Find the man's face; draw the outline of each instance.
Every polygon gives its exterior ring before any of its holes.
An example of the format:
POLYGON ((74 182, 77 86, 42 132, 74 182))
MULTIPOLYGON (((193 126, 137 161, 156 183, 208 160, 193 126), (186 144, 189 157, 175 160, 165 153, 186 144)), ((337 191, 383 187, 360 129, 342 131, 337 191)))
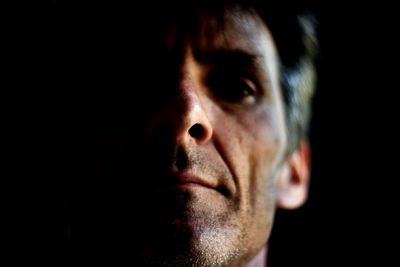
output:
POLYGON ((276 177, 280 173, 284 160, 287 138, 285 129, 284 110, 279 84, 277 56, 271 35, 259 17, 248 12, 228 12, 220 19, 206 13, 198 13, 190 25, 176 24, 166 27, 162 35, 164 40, 155 53, 159 61, 153 63, 151 78, 146 82, 147 88, 135 88, 135 90, 146 90, 146 98, 140 99, 146 107, 140 111, 140 119, 132 124, 120 154, 116 178, 110 184, 110 209, 113 213, 112 219, 119 229, 115 230, 127 250, 134 254, 133 261, 143 258, 146 264, 180 266, 240 266, 249 261, 265 245, 270 233, 275 207, 275 195, 276 177))

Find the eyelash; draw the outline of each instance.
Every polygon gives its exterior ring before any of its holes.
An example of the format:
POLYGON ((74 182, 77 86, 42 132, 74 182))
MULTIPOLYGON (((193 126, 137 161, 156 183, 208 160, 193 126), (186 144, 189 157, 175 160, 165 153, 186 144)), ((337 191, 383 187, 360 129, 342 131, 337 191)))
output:
POLYGON ((225 102, 239 104, 248 104, 253 103, 256 99, 258 94, 258 90, 256 84, 250 79, 242 77, 237 77, 234 75, 216 75, 208 78, 208 85, 213 94, 219 99, 225 102))

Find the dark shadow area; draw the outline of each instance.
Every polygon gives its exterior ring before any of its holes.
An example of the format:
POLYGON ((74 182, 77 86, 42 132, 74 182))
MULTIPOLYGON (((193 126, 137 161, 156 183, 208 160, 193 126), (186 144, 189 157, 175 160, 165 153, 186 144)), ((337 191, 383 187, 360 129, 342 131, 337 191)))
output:
POLYGON ((352 265, 356 266, 368 264, 382 266, 388 261, 389 249, 382 243, 384 239, 383 229, 389 227, 393 210, 386 204, 393 203, 386 191, 394 176, 398 176, 398 171, 389 167, 390 162, 397 162, 395 155, 399 144, 394 132, 394 95, 388 96, 391 89, 387 79, 388 75, 386 65, 392 53, 388 46, 394 24, 389 22, 390 15, 389 8, 384 5, 354 5, 324 2, 316 5, 320 25, 319 32, 321 50, 318 65, 318 88, 314 103, 314 108, 310 134, 313 164, 309 199, 304 207, 296 211, 278 211, 275 227, 272 236, 270 254, 270 267, 279 266, 333 266, 352 265))
MULTIPOLYGON (((20 2, 7 19, 5 66, 7 112, 6 167, 10 169, 4 180, 11 183, 7 197, 5 246, 16 263, 20 261, 55 266, 69 266, 71 247, 68 224, 72 223, 73 213, 84 222, 97 211, 91 209, 97 196, 90 189, 94 181, 83 180, 90 169, 87 160, 92 144, 88 137, 94 129, 91 120, 93 106, 87 105, 94 93, 82 90, 95 84, 99 87, 123 86, 123 81, 116 79, 103 79, 101 84, 93 79, 102 75, 104 61, 98 58, 109 45, 116 51, 106 59, 111 62, 117 57, 123 57, 117 46, 108 39, 98 46, 91 39, 92 22, 86 21, 81 25, 64 10, 67 1, 54 0, 37 4, 20 2), (64 65, 60 63, 78 58, 73 48, 79 45, 69 38, 71 26, 86 41, 78 55, 84 56, 83 60, 64 65), (71 192, 85 197, 80 204, 67 202, 71 192)), ((377 231, 386 226, 387 212, 394 215, 395 210, 380 206, 379 200, 392 201, 392 197, 387 197, 382 188, 386 181, 398 177, 398 133, 390 127, 399 120, 394 114, 394 93, 386 90, 389 85, 375 83, 382 71, 375 60, 376 55, 371 47, 372 39, 379 38, 384 41, 388 33, 380 31, 380 18, 384 16, 376 7, 358 6, 352 7, 336 3, 317 3, 315 7, 319 23, 320 53, 317 66, 318 84, 314 102, 310 133, 312 152, 312 174, 309 199, 303 208, 293 211, 278 211, 271 238, 268 267, 303 266, 361 266, 367 263, 376 266, 385 266, 383 258, 375 259, 380 245, 377 231)), ((117 79, 128 72, 120 66, 116 66, 112 77, 117 79)), ((121 42, 127 38, 124 32, 109 33, 121 42)), ((142 33, 143 29, 139 26, 134 33, 142 33)), ((102 18, 105 25, 108 18, 102 18)), ((131 71, 138 66, 130 66, 131 71)))

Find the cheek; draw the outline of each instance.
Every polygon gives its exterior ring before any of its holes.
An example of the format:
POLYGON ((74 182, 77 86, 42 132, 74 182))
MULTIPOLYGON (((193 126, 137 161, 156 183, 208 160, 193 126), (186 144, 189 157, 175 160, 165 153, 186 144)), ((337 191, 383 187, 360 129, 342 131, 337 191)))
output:
POLYGON ((249 165, 249 176, 254 178, 263 177, 269 177, 271 173, 280 161, 284 153, 286 139, 285 130, 283 126, 283 120, 277 120, 277 114, 269 111, 265 111, 257 114, 254 113, 238 121, 237 129, 238 138, 240 138, 240 148, 242 154, 247 156, 247 161, 249 165))
POLYGON ((279 116, 272 111, 268 110, 260 112, 244 113, 240 116, 225 118, 224 125, 218 124, 222 132, 222 136, 223 147, 227 147, 226 153, 229 159, 230 168, 234 170, 238 189, 240 190, 243 197, 248 199, 250 207, 261 201, 270 203, 273 197, 269 197, 273 192, 274 176, 285 152, 286 138, 283 120, 278 120, 279 116))
MULTIPOLYGON (((256 137, 249 139, 249 144, 246 146, 249 148, 247 161, 248 163, 248 171, 243 180, 245 179, 247 195, 250 207, 252 207, 254 213, 263 212, 261 211, 270 210, 274 206, 275 192, 274 182, 276 169, 277 169, 280 157, 280 148, 279 143, 271 135, 259 135, 257 139, 256 137)), ((258 133, 254 133, 255 136, 258 133)))
POLYGON ((275 209, 275 196, 274 177, 280 161, 281 145, 275 134, 271 134, 271 127, 267 120, 247 119, 244 121, 231 121, 231 125, 227 125, 223 140, 225 147, 227 147, 226 153, 228 154, 230 169, 234 171, 235 183, 237 195, 238 211, 240 219, 246 227, 246 235, 252 245, 264 244, 269 236, 271 230, 275 209))
POLYGON ((251 120, 247 121, 246 129, 248 129, 247 136, 243 145, 242 144, 243 154, 247 154, 247 173, 244 173, 242 177, 243 194, 244 200, 247 204, 249 208, 248 213, 250 239, 257 240, 262 243, 268 238, 271 230, 276 207, 275 198, 275 184, 276 174, 279 168, 284 149, 284 134, 279 132, 276 128, 272 127, 269 120, 255 120, 250 124, 251 120))
POLYGON ((213 122, 214 128, 215 145, 232 173, 236 189, 235 200, 235 205, 236 209, 231 211, 241 222, 244 228, 242 229, 250 246, 256 246, 255 249, 265 243, 269 236, 271 229, 275 211, 275 194, 274 179, 283 155, 285 135, 281 127, 275 127, 278 121, 268 119, 275 114, 258 113, 252 112, 233 115, 227 115, 222 113, 215 113, 221 117, 213 117, 218 120, 213 122))
POLYGON ((260 195, 266 195, 255 191, 262 189, 265 193, 266 188, 270 188, 272 184, 271 181, 276 168, 283 155, 285 143, 285 138, 284 129, 274 120, 269 118, 274 115, 267 112, 254 113, 248 114, 244 113, 240 116, 222 116, 215 125, 216 125, 215 131, 221 151, 236 180, 235 182, 243 197, 252 198, 250 202, 257 201, 252 199, 260 195))

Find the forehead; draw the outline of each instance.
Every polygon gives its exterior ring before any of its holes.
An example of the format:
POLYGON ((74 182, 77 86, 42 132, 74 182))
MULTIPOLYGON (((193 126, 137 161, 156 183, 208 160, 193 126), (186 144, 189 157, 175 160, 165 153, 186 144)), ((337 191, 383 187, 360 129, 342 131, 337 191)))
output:
POLYGON ((273 42, 268 30, 258 15, 255 13, 238 9, 227 9, 221 14, 203 13, 201 12, 197 14, 194 29, 196 29, 192 35, 193 45, 200 50, 215 49, 221 49, 254 51, 256 53, 263 49, 267 45, 271 45, 273 42))
POLYGON ((182 44, 189 45, 195 54, 206 54, 209 52, 221 50, 240 51, 254 56, 258 58, 271 57, 275 58, 275 47, 273 39, 267 27, 259 16, 254 11, 242 9, 238 7, 223 8, 217 9, 193 9, 178 15, 172 20, 167 22, 164 26, 166 26, 166 40, 168 49, 175 48, 182 44))

